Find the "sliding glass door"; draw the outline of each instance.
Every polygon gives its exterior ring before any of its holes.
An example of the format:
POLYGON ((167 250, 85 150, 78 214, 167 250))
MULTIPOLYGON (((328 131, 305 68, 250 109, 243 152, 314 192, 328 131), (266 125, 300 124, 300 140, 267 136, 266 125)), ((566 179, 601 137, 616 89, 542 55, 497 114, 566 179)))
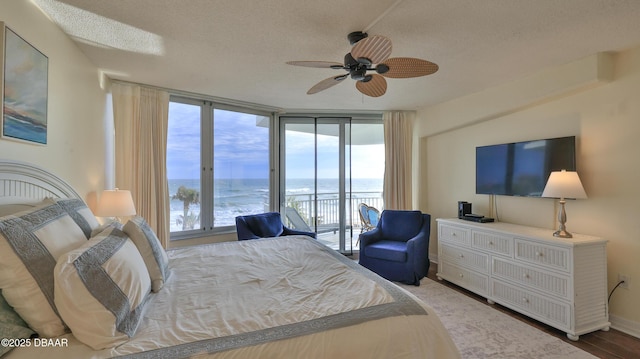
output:
POLYGON ((281 117, 281 197, 281 213, 290 227, 301 230, 309 230, 318 233, 318 240, 339 251, 348 254, 352 252, 353 223, 351 192, 351 118, 310 117, 281 117))

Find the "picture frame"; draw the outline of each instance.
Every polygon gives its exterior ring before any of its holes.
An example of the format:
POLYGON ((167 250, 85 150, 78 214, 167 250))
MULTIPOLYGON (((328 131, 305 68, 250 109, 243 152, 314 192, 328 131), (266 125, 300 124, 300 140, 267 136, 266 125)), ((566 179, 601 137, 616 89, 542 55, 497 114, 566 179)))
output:
POLYGON ((47 137, 48 79, 48 57, 0 21, 0 96, 1 100, 0 133, 1 138, 39 145, 47 145, 47 137))

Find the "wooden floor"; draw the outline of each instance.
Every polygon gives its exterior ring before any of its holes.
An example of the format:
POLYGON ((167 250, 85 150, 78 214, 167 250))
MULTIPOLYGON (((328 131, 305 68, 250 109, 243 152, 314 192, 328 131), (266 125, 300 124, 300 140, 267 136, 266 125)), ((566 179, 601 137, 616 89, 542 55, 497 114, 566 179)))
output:
MULTIPOLYGON (((549 334, 557 337, 597 357, 605 359, 634 358, 640 358, 640 339, 611 328, 608 332, 598 331, 592 333, 581 335, 579 341, 572 341, 567 338, 565 333, 542 323, 536 321, 495 303, 492 307, 533 326, 549 334)), ((437 264, 431 263, 427 277, 460 292, 489 306, 485 298, 463 289, 446 281, 439 281, 436 276, 437 270, 437 264)))

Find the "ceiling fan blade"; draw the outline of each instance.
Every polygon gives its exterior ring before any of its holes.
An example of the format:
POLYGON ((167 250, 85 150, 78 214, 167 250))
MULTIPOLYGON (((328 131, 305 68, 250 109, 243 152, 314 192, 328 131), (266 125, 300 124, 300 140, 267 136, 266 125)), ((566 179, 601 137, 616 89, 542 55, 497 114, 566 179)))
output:
POLYGON ((321 81, 315 85, 310 89, 307 92, 308 95, 314 94, 329 88, 337 84, 343 80, 349 75, 347 74, 338 76, 334 77, 331 77, 321 81))
POLYGON ((318 68, 338 68, 342 69, 344 66, 343 64, 335 62, 319 61, 289 61, 285 63, 291 65, 300 66, 318 68))
POLYGON ((424 76, 432 74, 438 71, 439 67, 437 64, 424 60, 416 58, 402 57, 398 57, 396 58, 390 58, 383 62, 384 65, 388 66, 389 70, 386 72, 382 73, 382 76, 390 78, 408 78, 424 76))
POLYGON ((372 74, 370 80, 365 82, 361 81, 356 82, 356 88, 362 93, 368 96, 373 97, 378 97, 384 95, 386 91, 387 87, 387 82, 383 76, 376 74, 372 74))
POLYGON ((351 53, 355 59, 362 58, 366 58, 375 64, 384 62, 390 55, 392 50, 392 44, 390 39, 384 36, 378 35, 373 35, 357 42, 353 47, 351 53))

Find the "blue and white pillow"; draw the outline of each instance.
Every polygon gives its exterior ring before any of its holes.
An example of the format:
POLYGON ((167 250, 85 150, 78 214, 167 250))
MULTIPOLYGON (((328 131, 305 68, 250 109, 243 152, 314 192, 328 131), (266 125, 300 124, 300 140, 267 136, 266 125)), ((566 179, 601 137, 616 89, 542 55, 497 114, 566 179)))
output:
POLYGON ((99 235, 86 241, 84 245, 61 256, 55 268, 55 303, 61 316, 78 340, 96 350, 117 346, 129 340, 135 333, 141 320, 146 302, 150 295, 151 283, 144 261, 133 242, 118 228, 110 227, 99 235))
POLYGON ((85 203, 85 202, 80 199, 75 198, 71 199, 67 198, 58 198, 54 199, 48 199, 56 203, 63 208, 83 231, 87 239, 91 238, 91 234, 93 230, 97 229, 100 225, 95 216, 85 203))
POLYGON ((158 238, 143 217, 139 216, 135 216, 126 223, 124 227, 124 231, 131 239, 135 244, 143 258, 151 279, 153 292, 158 292, 163 286, 165 282, 170 276, 170 270, 168 264, 168 257, 158 238))
POLYGON ((63 334, 68 330, 57 312, 54 300, 54 269, 59 256, 76 248, 87 242, 85 234, 64 209, 57 204, 46 201, 21 213, 0 217, 0 287, 6 300, 33 330, 43 337, 55 337, 63 334))

